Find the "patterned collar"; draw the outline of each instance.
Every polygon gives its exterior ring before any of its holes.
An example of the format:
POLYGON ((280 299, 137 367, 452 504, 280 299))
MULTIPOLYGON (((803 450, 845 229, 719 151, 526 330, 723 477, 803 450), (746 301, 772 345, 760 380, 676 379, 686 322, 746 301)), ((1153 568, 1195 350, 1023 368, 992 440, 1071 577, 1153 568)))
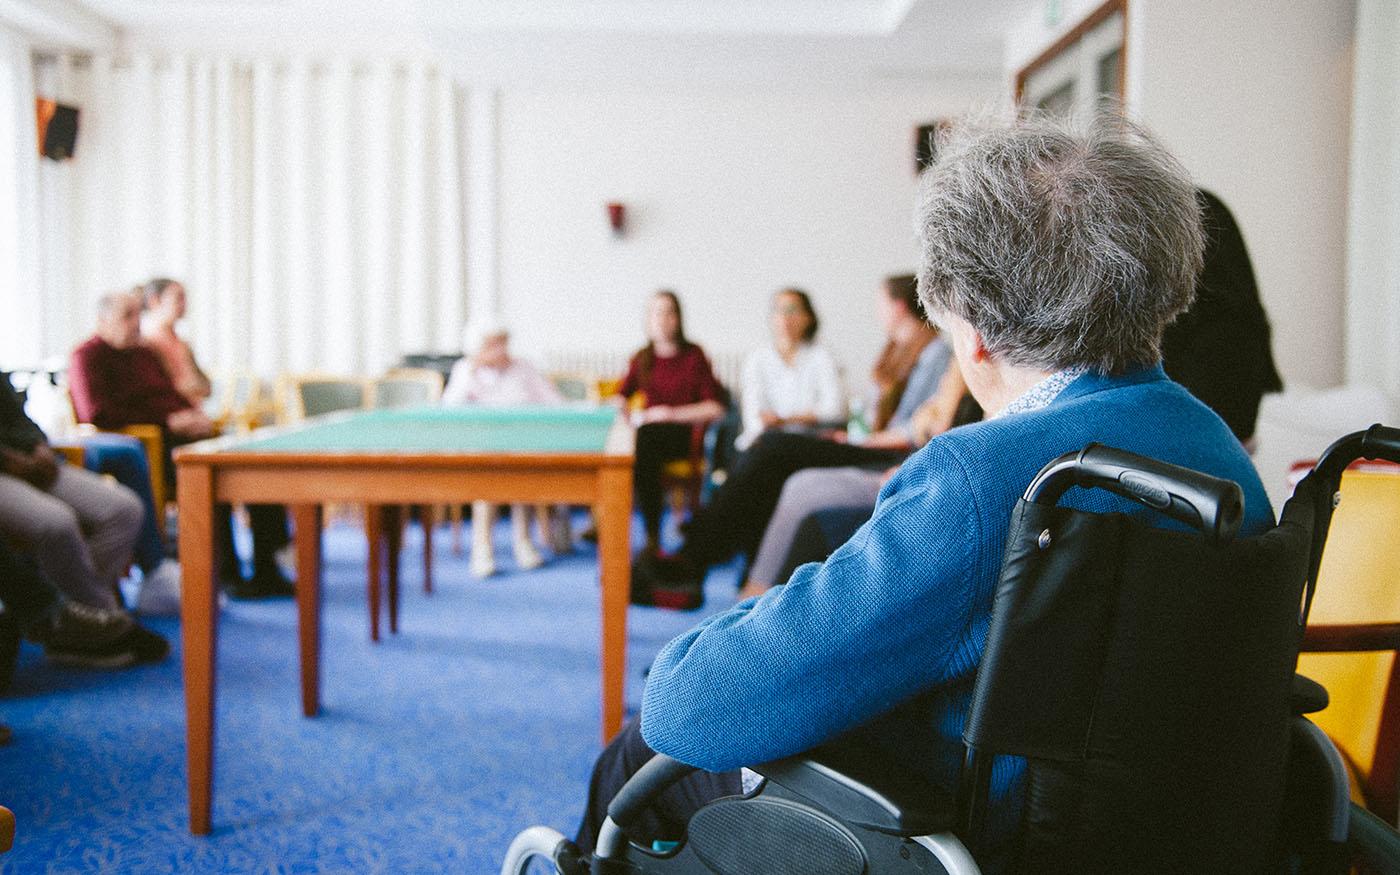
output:
POLYGON ((1009 404, 1001 411, 991 418, 998 418, 1015 414, 1037 411, 1049 406, 1062 391, 1088 370, 1083 366, 1076 366, 1058 371, 1039 382, 1009 404))

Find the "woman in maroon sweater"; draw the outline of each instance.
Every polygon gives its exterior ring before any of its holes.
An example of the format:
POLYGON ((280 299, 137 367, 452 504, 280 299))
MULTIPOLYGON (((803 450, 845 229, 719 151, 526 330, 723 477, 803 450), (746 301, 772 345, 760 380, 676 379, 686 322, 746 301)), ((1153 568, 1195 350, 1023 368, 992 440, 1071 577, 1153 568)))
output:
POLYGON ((690 457, 695 438, 708 423, 724 416, 727 393, 715 376, 704 351, 685 337, 680 301, 674 292, 662 289, 651 298, 647 313, 648 344, 633 355, 618 394, 625 399, 640 398, 634 468, 634 486, 637 504, 645 522, 648 552, 658 550, 663 497, 660 476, 667 462, 690 457))

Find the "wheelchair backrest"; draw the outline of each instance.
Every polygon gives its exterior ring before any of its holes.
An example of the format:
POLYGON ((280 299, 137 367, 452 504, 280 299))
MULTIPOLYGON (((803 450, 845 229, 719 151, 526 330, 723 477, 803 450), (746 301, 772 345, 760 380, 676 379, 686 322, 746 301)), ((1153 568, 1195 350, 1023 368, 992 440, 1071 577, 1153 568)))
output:
MULTIPOLYGON (((1096 515, 1023 499, 1014 511, 992 621, 964 739, 977 757, 1007 753, 1027 757, 1025 804, 1017 856, 1020 870, 1054 872, 1239 872, 1255 870, 1277 843, 1289 742, 1290 690, 1297 654, 1316 502, 1305 498, 1291 503, 1278 527, 1258 537, 1231 541, 1217 524, 1229 514, 1198 501, 1196 528, 1209 533, 1160 529, 1150 520, 1119 514, 1096 515)), ((1144 489, 1144 503, 1166 506, 1144 489)), ((1171 515, 1184 521, 1193 515, 1175 507, 1171 515)))

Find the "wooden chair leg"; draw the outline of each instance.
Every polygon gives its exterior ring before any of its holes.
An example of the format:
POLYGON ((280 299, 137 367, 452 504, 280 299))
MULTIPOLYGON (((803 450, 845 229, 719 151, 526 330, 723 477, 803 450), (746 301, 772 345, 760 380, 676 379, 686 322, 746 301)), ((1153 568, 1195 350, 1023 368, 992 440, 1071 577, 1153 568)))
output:
POLYGON ((423 505, 419 507, 420 519, 424 535, 423 556, 423 590, 425 594, 431 594, 433 590, 433 573, 434 531, 437 519, 436 506, 432 505, 423 505))
POLYGON ((386 540, 388 615, 389 634, 398 634, 399 583, 399 561, 402 543, 403 519, 400 506, 396 505, 382 506, 383 529, 386 540))
POLYGON ((454 556, 461 557, 464 551, 462 535, 463 531, 463 524, 462 505, 458 503, 448 504, 448 517, 451 530, 451 549, 454 556))
POLYGON ((0 805, 0 854, 9 851, 13 846, 16 829, 16 819, 12 811, 0 805))
POLYGON ((383 521, 378 506, 368 506, 365 511, 365 527, 368 546, 367 579, 367 598, 369 610, 370 638, 374 643, 380 640, 379 622, 380 612, 381 573, 383 565, 383 548, 384 544, 383 521))

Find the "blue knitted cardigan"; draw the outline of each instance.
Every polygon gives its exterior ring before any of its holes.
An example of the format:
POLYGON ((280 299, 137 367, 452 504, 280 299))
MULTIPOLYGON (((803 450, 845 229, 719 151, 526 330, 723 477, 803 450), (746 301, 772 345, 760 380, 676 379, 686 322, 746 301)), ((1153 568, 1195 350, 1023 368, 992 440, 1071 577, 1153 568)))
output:
MULTIPOLYGON (((642 735, 651 748, 707 770, 723 771, 791 755, 848 732, 854 742, 899 750, 915 772, 952 787, 963 752, 960 738, 970 701, 972 677, 985 644, 994 589, 1013 506, 1037 471, 1053 457, 1097 441, 1239 482, 1246 498, 1245 534, 1272 526, 1273 513, 1253 465, 1223 421, 1155 366, 1120 375, 1084 374, 1064 389, 1048 407, 951 430, 912 455, 881 492, 872 519, 826 561, 800 567, 787 584, 706 620, 666 645, 651 668, 641 711, 642 735)), ((996 834, 1010 831, 1017 810, 1023 761, 1003 756, 994 767, 991 827, 996 834)), ((1064 503, 1093 512, 1143 513, 1141 508, 1100 490, 1071 490, 1064 503)))

